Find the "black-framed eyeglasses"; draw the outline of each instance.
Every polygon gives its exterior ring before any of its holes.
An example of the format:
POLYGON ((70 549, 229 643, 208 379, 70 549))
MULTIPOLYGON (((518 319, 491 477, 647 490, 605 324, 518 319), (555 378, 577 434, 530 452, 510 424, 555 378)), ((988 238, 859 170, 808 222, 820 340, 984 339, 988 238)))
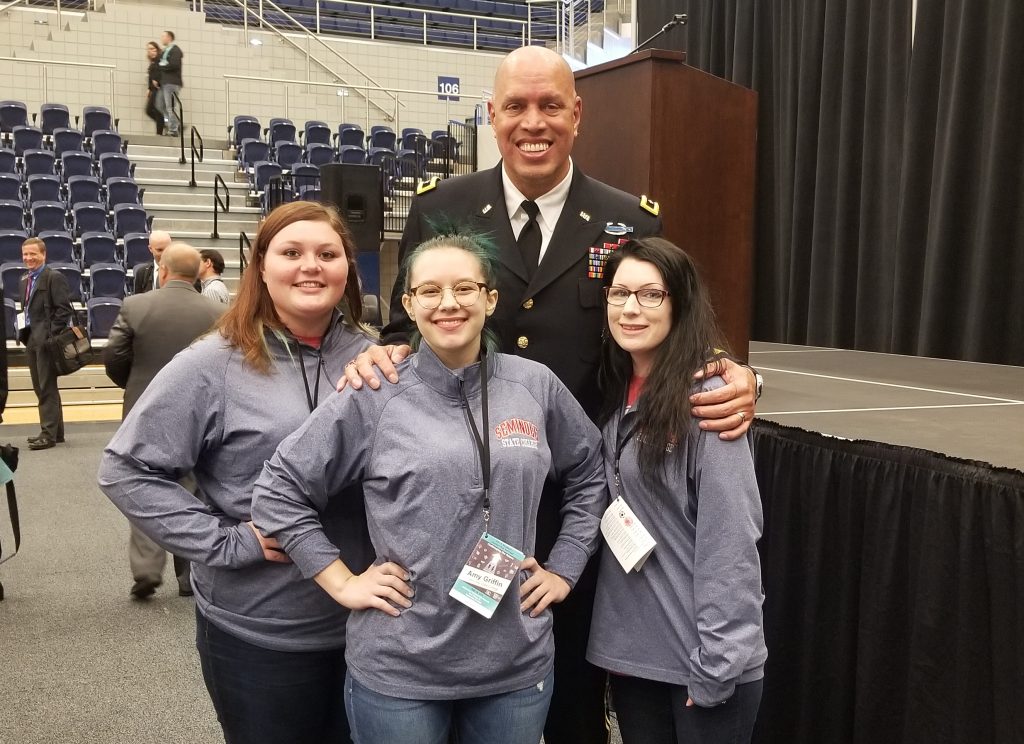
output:
POLYGON ((666 290, 655 288, 642 288, 638 290, 632 290, 616 285, 603 288, 607 304, 615 306, 624 306, 631 295, 635 295, 639 305, 646 308, 656 308, 662 305, 663 301, 670 293, 666 290))
POLYGON ((432 310, 439 307, 443 299, 445 291, 450 290, 456 302, 463 307, 469 307, 477 301, 482 291, 488 288, 485 283, 466 281, 461 281, 452 286, 441 286, 430 283, 421 284, 416 287, 410 288, 409 292, 423 309, 432 310))

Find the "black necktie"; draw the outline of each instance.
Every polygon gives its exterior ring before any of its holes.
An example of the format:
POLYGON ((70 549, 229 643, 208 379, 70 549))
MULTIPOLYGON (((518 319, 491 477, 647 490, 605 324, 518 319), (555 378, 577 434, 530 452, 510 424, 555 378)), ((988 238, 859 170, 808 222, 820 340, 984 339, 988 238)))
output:
POLYGON ((522 202, 521 207, 530 218, 520 233, 517 243, 529 276, 531 279, 539 264, 542 239, 541 231, 537 219, 539 208, 535 202, 527 200, 522 202))

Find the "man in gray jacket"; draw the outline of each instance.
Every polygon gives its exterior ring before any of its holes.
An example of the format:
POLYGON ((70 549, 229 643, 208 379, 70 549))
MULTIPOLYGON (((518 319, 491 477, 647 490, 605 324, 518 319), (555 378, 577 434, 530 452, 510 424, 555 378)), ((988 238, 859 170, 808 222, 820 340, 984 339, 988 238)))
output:
MULTIPOLYGON (((161 256, 159 271, 159 291, 127 297, 110 332, 108 344, 104 351, 104 361, 107 374, 116 384, 124 389, 123 418, 127 416, 132 407, 160 370, 180 351, 211 328, 226 308, 223 304, 200 295, 193 286, 199 273, 200 253, 182 242, 168 246, 161 256)), ((139 600, 151 596, 160 584, 166 557, 165 551, 132 524, 128 558, 135 581, 130 593, 139 600)), ((191 596, 188 562, 175 556, 175 570, 181 596, 191 596)))

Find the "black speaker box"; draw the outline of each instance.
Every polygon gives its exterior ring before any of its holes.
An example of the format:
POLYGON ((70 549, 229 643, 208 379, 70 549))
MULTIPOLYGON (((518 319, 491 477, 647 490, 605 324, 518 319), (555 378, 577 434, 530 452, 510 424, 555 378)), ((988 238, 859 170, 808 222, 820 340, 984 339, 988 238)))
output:
POLYGON ((383 238, 383 197, 380 166, 343 163, 321 165, 321 198, 324 203, 335 206, 350 229, 360 252, 378 252, 383 238))

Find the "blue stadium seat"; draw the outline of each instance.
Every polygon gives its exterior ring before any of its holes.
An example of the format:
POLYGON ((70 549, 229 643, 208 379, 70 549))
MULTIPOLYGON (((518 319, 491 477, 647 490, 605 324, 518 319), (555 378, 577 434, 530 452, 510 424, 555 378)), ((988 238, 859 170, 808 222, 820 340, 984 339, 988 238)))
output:
POLYGON ((26 178, 32 175, 51 175, 55 173, 54 166, 55 160, 53 151, 42 149, 31 149, 25 151, 23 155, 23 173, 26 178))
POLYGON ((319 183, 320 175, 318 166, 305 163, 301 163, 293 166, 291 173, 293 188, 296 194, 300 193, 303 188, 319 187, 319 183))
POLYGON ((393 150, 383 147, 373 147, 368 150, 367 157, 367 163, 371 165, 383 166, 390 161, 394 160, 396 154, 393 150))
POLYGON ((250 191, 257 194, 264 192, 267 184, 271 178, 278 177, 282 175, 282 169, 280 165, 272 161, 262 161, 256 163, 253 168, 253 172, 249 180, 250 191))
POLYGON ((305 144, 317 143, 326 144, 330 144, 331 140, 331 131, 329 126, 323 121, 311 120, 305 122, 304 129, 304 136, 303 140, 305 144))
POLYGON ((135 204, 119 204, 113 208, 115 234, 118 238, 122 238, 128 233, 149 232, 149 219, 144 208, 135 204))
POLYGON ((23 203, 19 200, 0 200, 0 230, 5 231, 19 231, 26 229, 26 217, 23 203))
POLYGON ((234 117, 233 123, 229 130, 229 136, 233 133, 232 142, 234 149, 238 150, 245 139, 260 139, 262 129, 258 119, 252 116, 240 115, 234 117))
POLYGON ((84 137, 81 131, 71 128, 54 129, 53 136, 53 146, 56 157, 60 158, 63 153, 73 151, 84 151, 84 137))
POLYGON ((13 147, 17 156, 21 157, 26 150, 37 149, 41 149, 43 145, 43 135, 41 130, 35 127, 29 126, 16 126, 13 130, 13 147))
POLYGON ((423 178, 425 175, 426 157, 411 149, 402 149, 396 155, 397 172, 400 177, 411 178, 423 178))
POLYGON ((112 118, 109 109, 103 106, 85 106, 83 109, 83 133, 85 138, 91 138, 94 132, 105 130, 116 130, 115 123, 112 118))
POLYGON ((426 138, 422 129, 408 127, 402 129, 401 138, 401 149, 406 149, 417 150, 416 143, 426 138))
POLYGON ((368 149, 379 148, 386 148, 391 150, 395 150, 396 144, 396 134, 390 127, 383 125, 376 125, 370 127, 370 133, 368 137, 368 149))
POLYGON ((306 187, 301 190, 298 197, 300 200, 317 202, 321 201, 321 191, 319 187, 306 187))
POLYGON ((5 299, 10 299, 16 302, 21 303, 24 299, 21 295, 19 284, 20 280, 28 271, 27 267, 19 261, 6 263, 0 265, 0 281, 3 287, 3 295, 5 299))
POLYGON ((133 179, 117 177, 113 177, 108 180, 106 185, 107 195, 107 205, 109 210, 113 211, 115 207, 121 204, 128 204, 141 205, 142 201, 139 187, 133 179))
POLYGON ((107 210, 103 203, 90 203, 86 202, 77 204, 72 207, 72 221, 74 234, 83 237, 89 233, 107 233, 109 227, 107 210))
POLYGON ((290 119, 284 118, 272 118, 264 132, 266 136, 266 141, 272 143, 281 141, 296 142, 296 128, 294 124, 290 119))
POLYGON ((94 173, 94 167, 92 159, 90 155, 83 151, 66 151, 60 157, 60 167, 61 177, 65 182, 69 181, 71 177, 78 176, 92 176, 94 173))
POLYGON ((306 146, 304 161, 312 165, 321 166, 333 162, 335 153, 333 149, 328 145, 315 143, 306 146))
POLYGON ((27 107, 25 103, 19 101, 9 100, 0 101, 0 132, 7 134, 11 134, 16 126, 28 126, 28 116, 27 107))
POLYGON ((20 262, 22 255, 22 244, 28 237, 27 231, 23 230, 0 230, 0 264, 15 262, 20 262))
POLYGON ((83 234, 81 239, 82 269, 89 269, 94 265, 100 263, 116 263, 116 242, 114 237, 111 233, 104 231, 91 231, 83 234))
POLYGON ((127 233, 124 237, 124 259, 123 264, 126 268, 135 266, 139 264, 144 264, 152 262, 152 256, 149 250, 149 235, 146 233, 127 233))
POLYGON ((41 174, 29 176, 26 182, 26 186, 27 196, 26 200, 28 204, 40 201, 63 201, 60 179, 56 176, 52 175, 41 174))
POLYGON ((101 189, 99 179, 93 176, 82 175, 70 176, 67 182, 68 207, 72 208, 76 205, 85 202, 101 202, 101 189))
POLYGON ((303 153, 302 147, 296 143, 287 141, 279 141, 275 142, 274 149, 277 163, 284 169, 290 170, 294 164, 301 161, 303 153))
POLYGON ((342 145, 339 154, 338 162, 345 163, 362 164, 366 162, 366 152, 363 147, 355 145, 342 145))
POLYGON ((124 150, 121 136, 116 131, 108 130, 96 130, 92 136, 92 155, 94 160, 98 160, 104 153, 123 153, 124 150))
POLYGON ((337 143, 339 147, 347 145, 364 146, 364 132, 362 128, 356 125, 343 123, 339 127, 337 137, 337 143))
POLYGON ((124 298, 126 286, 126 271, 119 263, 95 263, 90 268, 90 298, 108 297, 124 298))
MULTIPOLYGON (((65 230, 47 230, 39 232, 38 237, 43 240, 46 246, 47 261, 62 262, 75 262, 74 249, 74 243, 71 234, 65 230)), ((0 261, 4 260, 0 257, 0 261)))
POLYGON ((433 133, 432 140, 432 156, 436 158, 458 160, 458 142, 455 138, 443 131, 433 133))
POLYGON ((49 246, 47 246, 47 266, 54 270, 59 271, 65 278, 68 284, 70 300, 74 302, 79 302, 83 301, 82 285, 82 273, 80 268, 75 263, 69 262, 52 260, 50 254, 49 246))
POLYGON ((99 172, 100 180, 105 184, 110 178, 117 177, 131 178, 134 174, 135 167, 125 155, 118 153, 105 153, 99 157, 99 172))
POLYGON ((16 173, 16 168, 17 156, 13 149, 5 148, 0 148, 0 173, 16 173))
POLYGON ((23 199, 21 178, 17 175, 12 173, 0 173, 0 200, 19 201, 23 199))
POLYGON ((67 216, 65 204, 61 201, 34 201, 30 207, 31 228, 34 235, 42 231, 58 231, 65 230, 67 226, 67 216))
POLYGON ((241 142, 239 153, 239 170, 249 171, 256 162, 265 161, 270 159, 270 149, 269 145, 259 140, 251 138, 247 138, 241 142))
POLYGON ((116 297, 100 297, 90 299, 87 303, 87 325, 90 338, 94 339, 107 338, 111 328, 120 311, 122 300, 116 297))
POLYGON ((68 128, 70 125, 70 114, 67 106, 59 103, 43 103, 40 108, 40 127, 45 136, 52 136, 55 130, 62 128, 68 128))

